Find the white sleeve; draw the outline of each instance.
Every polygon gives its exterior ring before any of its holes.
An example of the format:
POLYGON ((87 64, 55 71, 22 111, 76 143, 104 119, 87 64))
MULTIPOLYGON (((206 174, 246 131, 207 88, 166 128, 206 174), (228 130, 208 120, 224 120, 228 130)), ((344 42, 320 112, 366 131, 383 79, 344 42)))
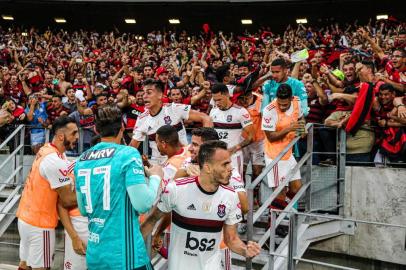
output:
POLYGON ((275 131, 276 129, 277 115, 274 109, 270 110, 269 111, 266 107, 263 111, 262 121, 261 125, 261 129, 265 131, 275 131))
POLYGON ((189 118, 189 114, 191 109, 191 105, 180 104, 176 103, 172 103, 172 110, 174 114, 180 117, 180 119, 184 120, 188 120, 189 118))
POLYGON ((229 225, 233 225, 239 223, 241 220, 242 222, 242 211, 241 213, 239 198, 236 192, 235 191, 231 204, 231 209, 225 221, 225 224, 229 225))
POLYGON ((173 180, 176 174, 177 170, 177 168, 170 164, 169 164, 164 167, 163 166, 163 171, 164 175, 163 180, 166 182, 164 183, 168 183, 172 180, 173 180))
POLYGON ((41 176, 45 178, 49 182, 52 189, 55 189, 67 185, 71 184, 71 180, 69 175, 70 165, 70 161, 61 159, 55 152, 46 156, 41 162, 39 168, 41 176))
POLYGON ((235 169, 233 169, 231 178, 230 179, 230 184, 229 184, 237 193, 242 192, 246 192, 244 185, 244 181, 242 180, 240 175, 238 171, 235 169))
POLYGON ((240 115, 240 119, 242 127, 244 128, 248 126, 253 124, 249 113, 245 108, 241 108, 240 115))
POLYGON ((146 137, 146 133, 142 131, 142 126, 144 122, 140 119, 139 118, 134 127, 132 139, 133 139, 140 142, 144 141, 146 137))
POLYGON ((165 187, 160 196, 157 206, 159 210, 166 213, 170 212, 175 208, 176 198, 176 184, 173 180, 165 187))

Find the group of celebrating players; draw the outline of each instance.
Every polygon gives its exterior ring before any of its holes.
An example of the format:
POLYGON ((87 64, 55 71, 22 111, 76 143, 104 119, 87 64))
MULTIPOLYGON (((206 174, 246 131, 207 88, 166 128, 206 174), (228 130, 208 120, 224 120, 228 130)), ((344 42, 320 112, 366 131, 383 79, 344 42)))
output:
MULTIPOLYGON (((46 269, 51 267, 55 248, 55 231, 59 218, 65 229, 65 250, 64 269, 153 269, 145 243, 146 237, 152 233, 152 244, 155 250, 168 259, 168 269, 227 269, 231 269, 231 251, 249 258, 260 254, 260 246, 254 242, 244 243, 239 237, 237 228, 248 208, 243 178, 243 148, 251 147, 252 164, 263 164, 263 146, 253 144, 256 128, 253 121, 260 125, 259 129, 275 131, 270 116, 264 113, 265 118, 255 119, 255 112, 233 103, 227 85, 219 83, 211 86, 214 106, 209 116, 191 109, 189 105, 162 102, 163 86, 159 81, 147 80, 144 84, 144 96, 146 111, 138 118, 130 145, 121 145, 124 129, 121 110, 117 106, 107 105, 97 109, 95 128, 99 136, 94 145, 73 162, 68 161, 65 152, 74 148, 78 139, 78 128, 74 120, 64 115, 57 119, 52 128, 53 137, 52 142, 44 145, 37 154, 25 186, 17 213, 20 238, 20 269, 46 269), (152 153, 149 160, 142 157, 136 148, 147 136, 152 153), (183 123, 187 120, 197 122, 203 126, 192 130, 191 144, 187 145, 187 136, 183 123)), ((291 127, 290 117, 296 117, 293 131, 300 117, 299 102, 288 85, 281 85, 278 90, 277 100, 265 108, 265 112, 280 106, 279 112, 292 111, 287 118, 291 127)), ((260 96, 255 96, 249 107, 260 110, 260 96)), ((287 117, 278 113, 279 117, 287 117)))

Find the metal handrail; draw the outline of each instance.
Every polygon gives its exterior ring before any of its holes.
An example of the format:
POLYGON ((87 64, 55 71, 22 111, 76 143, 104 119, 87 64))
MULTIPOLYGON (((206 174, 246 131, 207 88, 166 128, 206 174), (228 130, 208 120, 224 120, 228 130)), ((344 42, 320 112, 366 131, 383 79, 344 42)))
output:
MULTIPOLYGON (((275 230, 285 217, 287 214, 286 212, 282 212, 282 213, 276 220, 274 226, 271 226, 265 233, 258 242, 258 244, 262 246, 264 245, 266 241, 275 230)), ((290 211, 294 205, 297 201, 310 186, 311 182, 307 183, 297 192, 297 193, 294 197, 285 208, 286 209, 288 209, 285 211, 290 211)))
MULTIPOLYGON (((262 269, 273 269, 274 257, 281 257, 287 259, 287 270, 295 270, 296 266, 295 261, 299 261, 306 262, 318 265, 322 265, 336 269, 354 269, 346 267, 322 262, 300 258, 301 257, 297 257, 297 249, 298 241, 297 237, 298 229, 298 217, 300 216, 331 220, 336 221, 344 221, 356 223, 360 223, 378 226, 383 226, 404 229, 406 229, 406 225, 394 224, 380 222, 361 220, 349 218, 345 218, 337 216, 323 215, 313 214, 298 212, 293 212, 289 210, 283 210, 271 209, 271 213, 273 220, 275 217, 275 213, 280 213, 289 214, 290 218, 288 240, 288 255, 281 254, 281 250, 274 251, 273 246, 270 247, 269 255, 270 259, 269 260, 262 269)), ((275 223, 273 221, 273 226, 275 223)))
POLYGON ((355 219, 350 218, 346 218, 338 216, 327 215, 315 214, 300 212, 296 212, 283 210, 275 209, 271 209, 272 212, 277 212, 281 213, 299 215, 309 217, 324 219, 330 220, 345 221, 357 223, 374 225, 379 226, 384 226, 397 228, 406 229, 406 225, 396 224, 387 223, 381 222, 371 221, 355 219))
POLYGON ((2 149, 17 133, 25 127, 24 125, 19 125, 18 128, 13 131, 7 138, 7 139, 0 144, 0 149, 2 149))
POLYGON ((266 177, 269 172, 281 159, 289 150, 291 148, 295 145, 295 144, 300 138, 301 137, 297 137, 289 143, 277 156, 269 165, 265 167, 261 173, 250 185, 245 188, 248 190, 252 190, 266 177))
POLYGON ((25 145, 21 144, 10 154, 9 155, 0 165, 0 169, 2 169, 15 155, 16 157, 17 152, 21 150, 24 146, 25 145))
POLYGON ((12 194, 11 192, 7 198, 0 207, 0 213, 3 210, 12 199, 15 195, 17 195, 21 188, 22 187, 17 187, 13 190, 12 194))
MULTIPOLYGON (((253 225, 259 218, 262 214, 271 204, 285 187, 285 186, 299 169, 306 162, 311 164, 312 160, 313 138, 313 124, 311 123, 306 124, 306 129, 308 132, 308 139, 307 137, 308 145, 307 152, 289 173, 279 186, 273 191, 271 195, 254 214, 253 207, 253 193, 256 186, 267 177, 267 175, 289 150, 301 137, 295 137, 277 156, 262 172, 252 183, 248 182, 247 184, 247 188, 249 204, 249 210, 247 222, 248 228, 247 234, 248 240, 252 240, 253 236, 253 225)), ((272 222, 272 225, 261 238, 258 242, 261 247, 271 235, 275 236, 275 229, 281 222, 285 215, 281 215, 277 220, 272 222)), ((288 204, 290 210, 303 194, 307 191, 311 184, 311 181, 307 181, 288 204)), ((246 267, 248 269, 252 269, 252 264, 251 260, 247 260, 246 267)))
POLYGON ((10 183, 11 179, 15 177, 20 171, 21 170, 23 169, 23 166, 19 165, 21 166, 18 166, 12 174, 7 178, 5 182, 0 182, 0 192, 6 187, 9 185, 21 186, 22 185, 14 184, 10 183))
MULTIPOLYGON (((248 218, 250 221, 248 225, 253 225, 278 195, 284 188, 286 184, 294 174, 311 156, 311 149, 307 149, 306 155, 298 162, 294 168, 288 175, 285 179, 274 191, 271 195, 262 205, 256 212, 254 215, 253 210, 253 200, 249 200, 249 206, 250 204, 248 218)), ((277 156, 262 172, 253 182, 246 187, 248 193, 253 192, 255 188, 260 182, 264 180, 269 172, 282 158, 289 150, 301 137, 295 137, 277 156)), ((306 130, 311 130, 312 132, 313 127, 313 123, 307 123, 306 126, 306 130)), ((311 136, 314 133, 310 132, 311 136)))
MULTIPOLYGON (((310 157, 311 154, 307 153, 306 153, 302 158, 289 173, 285 178, 274 191, 271 195, 256 212, 253 217, 253 223, 255 223, 264 211, 264 210, 268 208, 268 207, 284 188, 294 175, 300 168, 310 157)), ((304 187, 300 188, 303 189, 303 188, 304 187)))

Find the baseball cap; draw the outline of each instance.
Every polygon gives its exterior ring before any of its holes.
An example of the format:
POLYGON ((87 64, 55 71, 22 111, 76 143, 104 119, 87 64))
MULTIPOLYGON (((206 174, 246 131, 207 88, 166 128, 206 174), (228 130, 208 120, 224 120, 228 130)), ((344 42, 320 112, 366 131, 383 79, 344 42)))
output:
POLYGON ((332 71, 332 74, 338 78, 339 80, 343 81, 345 79, 345 75, 344 74, 341 70, 337 69, 336 69, 332 71))
POLYGON ((75 97, 80 101, 84 101, 85 100, 84 96, 84 92, 81 90, 77 90, 75 93, 75 97))
POLYGON ((161 75, 163 73, 168 73, 167 69, 166 68, 161 66, 162 67, 159 67, 156 71, 157 76, 161 75))

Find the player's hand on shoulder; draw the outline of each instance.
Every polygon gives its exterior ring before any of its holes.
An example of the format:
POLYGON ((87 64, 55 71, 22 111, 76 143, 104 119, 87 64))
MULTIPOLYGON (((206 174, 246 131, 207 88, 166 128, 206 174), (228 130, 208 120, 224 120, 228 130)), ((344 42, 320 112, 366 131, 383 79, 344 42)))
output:
POLYGON ((252 241, 248 241, 248 244, 247 244, 245 257, 250 258, 257 256, 260 253, 261 249, 260 245, 257 243, 252 241))
POLYGON ((152 175, 156 175, 160 177, 162 179, 164 175, 163 171, 162 166, 158 165, 154 165, 150 167, 145 167, 145 173, 147 177, 150 177, 152 175))

